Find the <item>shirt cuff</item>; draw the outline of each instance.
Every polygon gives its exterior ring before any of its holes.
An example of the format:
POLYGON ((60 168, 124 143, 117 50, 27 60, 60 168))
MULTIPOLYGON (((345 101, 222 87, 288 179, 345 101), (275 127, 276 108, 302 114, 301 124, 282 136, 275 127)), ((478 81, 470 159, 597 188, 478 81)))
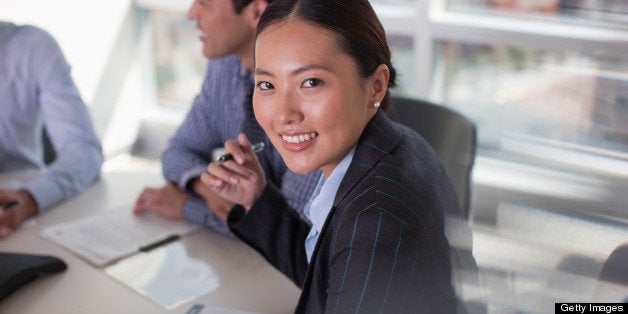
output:
POLYGON ((227 219, 228 225, 235 225, 246 213, 246 212, 245 208, 240 205, 235 204, 229 213, 227 219))
POLYGON ((40 214, 46 211, 56 204, 60 202, 63 198, 63 192, 60 187, 55 184, 49 180, 46 179, 46 176, 42 176, 31 181, 26 184, 24 188, 33 198, 37 204, 38 208, 38 213, 40 214))
POLYGON ((183 173, 179 182, 178 183, 179 187, 184 190, 190 192, 194 192, 191 186, 188 186, 192 180, 193 180, 199 177, 204 173, 208 171, 206 166, 198 166, 188 170, 183 173))
POLYGON ((228 227, 227 224, 210 211, 205 201, 205 200, 197 196, 192 196, 184 203, 183 212, 184 218, 194 223, 204 226, 221 234, 228 236, 233 236, 228 227))

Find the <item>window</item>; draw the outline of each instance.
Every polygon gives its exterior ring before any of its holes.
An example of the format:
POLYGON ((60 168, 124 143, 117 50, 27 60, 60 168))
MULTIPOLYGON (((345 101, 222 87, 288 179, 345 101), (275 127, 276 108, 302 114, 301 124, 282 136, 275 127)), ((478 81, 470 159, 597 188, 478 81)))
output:
POLYGON ((487 149, 495 149, 504 138, 521 138, 549 145, 557 145, 607 156, 628 157, 628 55, 612 57, 566 51, 547 50, 502 46, 471 44, 449 41, 440 41, 437 46, 444 62, 443 89, 443 101, 472 118, 480 125, 479 144, 487 149))
MULTIPOLYGON (((474 120, 478 127, 478 170, 482 169, 484 157, 547 168, 590 175, 612 176, 611 181, 628 177, 628 113, 626 106, 628 83, 628 15, 628 1, 586 1, 575 6, 576 1, 559 0, 432 0, 428 1, 372 1, 390 37, 405 36, 413 49, 402 58, 397 55, 394 60, 396 67, 412 74, 401 73, 402 93, 431 100, 456 109, 474 120)), ((613 204, 615 215, 627 219, 628 214, 623 208, 613 204)), ((479 174, 476 178, 481 183, 484 177, 479 174)))
POLYGON ((198 39, 197 32, 193 21, 188 20, 183 12, 163 9, 151 9, 148 14, 152 32, 155 76, 159 105, 179 107, 183 109, 187 109, 200 89, 205 72, 207 61, 202 54, 202 45, 198 39))
POLYGON ((412 66, 413 62, 413 56, 414 52, 413 45, 414 39, 410 36, 399 34, 390 34, 386 36, 390 47, 392 55, 392 63, 397 72, 397 86, 394 88, 393 93, 401 95, 408 95, 412 93, 414 89, 414 82, 416 82, 417 73, 412 66))
POLYGON ((566 21, 611 26, 624 26, 628 25, 628 3, 623 0, 450 0, 446 3, 449 10, 457 11, 478 12, 492 14, 510 15, 514 17, 544 19, 560 16, 566 21))

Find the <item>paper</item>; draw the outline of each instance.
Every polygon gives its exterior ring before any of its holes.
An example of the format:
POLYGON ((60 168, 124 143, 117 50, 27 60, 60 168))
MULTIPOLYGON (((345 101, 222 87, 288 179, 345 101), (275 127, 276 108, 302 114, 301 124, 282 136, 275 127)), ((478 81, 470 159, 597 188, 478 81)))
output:
POLYGON ((181 242, 174 242, 146 253, 140 253, 125 259, 105 269, 105 273, 130 287, 138 293, 147 297, 164 308, 170 310, 196 299, 219 288, 221 280, 217 271, 206 261, 190 257, 187 253, 186 249, 181 242))
POLYGON ((235 309, 222 308, 218 307, 207 306, 200 304, 194 304, 185 314, 260 314, 260 312, 247 311, 243 310, 235 309))
POLYGON ((153 212, 145 212, 139 215, 134 214, 131 209, 125 208, 72 221, 47 227, 41 231, 41 236, 57 243, 77 254, 92 264, 99 267, 108 265, 120 259, 137 253, 139 248, 161 240, 172 235, 185 235, 197 230, 199 226, 183 221, 176 221, 166 219, 153 212))

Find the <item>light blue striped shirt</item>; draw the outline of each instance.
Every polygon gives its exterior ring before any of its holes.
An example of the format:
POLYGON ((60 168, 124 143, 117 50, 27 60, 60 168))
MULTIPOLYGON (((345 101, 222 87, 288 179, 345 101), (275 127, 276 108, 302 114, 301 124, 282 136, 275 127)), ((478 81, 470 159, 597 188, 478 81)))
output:
POLYGON ((77 194, 93 183, 98 178, 103 160, 100 143, 94 131, 89 113, 70 75, 70 67, 56 41, 46 31, 30 26, 18 26, 12 23, 0 22, 0 111, 0 172, 40 169, 44 171, 42 175, 26 183, 24 187, 37 202, 40 213, 60 202, 77 194), (58 157, 48 167, 44 164, 42 134, 44 125, 58 157))
POLYGON ((332 172, 329 178, 325 179, 323 175, 321 174, 316 188, 312 194, 311 200, 306 207, 305 212, 312 224, 312 227, 305 241, 307 260, 310 261, 317 241, 323 226, 332 207, 337 192, 341 182, 344 177, 353 158, 355 151, 355 146, 350 151, 337 166, 332 172))

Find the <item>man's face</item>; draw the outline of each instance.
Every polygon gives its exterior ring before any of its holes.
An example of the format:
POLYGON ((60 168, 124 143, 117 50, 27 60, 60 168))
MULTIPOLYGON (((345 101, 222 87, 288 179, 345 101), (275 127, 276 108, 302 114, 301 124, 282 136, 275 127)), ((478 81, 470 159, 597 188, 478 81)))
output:
POLYGON ((195 21, 199 33, 199 37, 203 45, 203 53, 205 57, 210 58, 220 57, 229 54, 235 54, 242 58, 252 53, 256 25, 250 22, 249 13, 250 5, 244 8, 239 14, 235 12, 234 6, 232 0, 195 0, 188 12, 188 18, 195 21))

